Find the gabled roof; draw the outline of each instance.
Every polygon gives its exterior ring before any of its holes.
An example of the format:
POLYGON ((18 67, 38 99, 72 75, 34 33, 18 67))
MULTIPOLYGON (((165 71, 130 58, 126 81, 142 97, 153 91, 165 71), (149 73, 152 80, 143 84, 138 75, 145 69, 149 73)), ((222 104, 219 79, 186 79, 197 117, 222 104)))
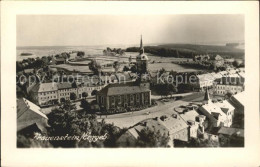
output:
POLYGON ((38 83, 33 86, 31 90, 33 92, 40 92, 38 93, 42 92, 57 91, 58 89, 57 85, 54 81, 53 83, 38 83))
POLYGON ((47 116, 40 111, 41 109, 41 108, 28 100, 24 98, 20 99, 18 99, 17 102, 17 117, 19 118, 23 113, 29 109, 41 116, 46 119, 48 119, 47 116))
POLYGON ((47 121, 48 119, 46 115, 39 110, 42 110, 38 106, 24 98, 20 98, 18 99, 17 100, 17 131, 19 131, 27 127, 33 125, 31 124, 36 124, 39 128, 39 129, 43 130, 48 126, 47 121))
POLYGON ((189 110, 191 111, 183 112, 185 113, 181 114, 180 115, 186 122, 190 120, 195 121, 196 121, 196 117, 199 115, 197 111, 193 110, 189 110))
POLYGON ((120 83, 110 84, 108 85, 98 92, 98 94, 101 94, 109 96, 116 95, 129 94, 145 92, 149 92, 150 90, 148 88, 136 85, 134 83, 130 82, 131 83, 120 83))
POLYGON ((60 91, 60 89, 68 89, 72 88, 72 84, 67 82, 63 82, 65 83, 59 83, 58 82, 57 87, 60 91))

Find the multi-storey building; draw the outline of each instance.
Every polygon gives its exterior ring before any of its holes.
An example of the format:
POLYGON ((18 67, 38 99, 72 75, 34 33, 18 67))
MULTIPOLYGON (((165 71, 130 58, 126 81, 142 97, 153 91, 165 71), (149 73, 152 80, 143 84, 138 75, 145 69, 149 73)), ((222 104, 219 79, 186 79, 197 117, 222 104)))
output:
POLYGON ((78 85, 75 83, 64 82, 62 83, 58 83, 52 82, 54 83, 38 83, 34 85, 31 89, 29 93, 32 98, 33 102, 41 106, 46 106, 56 104, 65 100, 71 100, 71 94, 74 93, 76 97, 76 100, 81 99, 83 98, 82 93, 86 92, 88 96, 92 96, 92 92, 95 90, 100 91, 103 87, 103 85, 88 85, 90 84, 83 85, 85 84, 78 85))
POLYGON ((51 105, 58 101, 58 88, 56 83, 42 83, 40 84, 35 84, 31 90, 30 93, 33 100, 36 104, 43 106, 47 105, 51 105))
POLYGON ((218 127, 222 126, 229 127, 231 126, 233 121, 232 120, 234 112, 234 108, 231 104, 230 106, 227 101, 215 103, 212 102, 210 98, 207 89, 206 91, 204 100, 205 104, 200 107, 199 108, 199 112, 204 115, 205 115, 207 119, 210 123, 210 127, 218 127))
POLYGON ((135 83, 131 83, 121 84, 117 83, 115 84, 110 84, 105 87, 97 93, 96 99, 99 106, 103 106, 107 111, 111 111, 109 110, 112 109, 119 107, 124 107, 124 108, 133 106, 137 106, 150 105, 151 103, 151 90, 146 87, 142 85, 139 85, 135 83))
POLYGON ((215 95, 219 95, 223 96, 227 94, 228 92, 234 94, 236 94, 240 92, 244 91, 244 82, 245 80, 242 73, 240 75, 238 74, 230 74, 223 77, 221 79, 214 83, 213 90, 215 95))

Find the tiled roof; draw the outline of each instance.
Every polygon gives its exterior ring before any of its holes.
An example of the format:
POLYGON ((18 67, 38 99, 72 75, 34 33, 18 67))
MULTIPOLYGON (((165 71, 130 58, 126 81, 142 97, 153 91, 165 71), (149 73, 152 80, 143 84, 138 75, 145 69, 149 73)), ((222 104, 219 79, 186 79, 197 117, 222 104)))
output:
POLYGON ((65 83, 59 83, 58 82, 57 87, 60 91, 60 89, 67 89, 72 88, 72 84, 67 82, 63 82, 65 83))
POLYGON ((162 135, 164 134, 168 134, 169 131, 168 131, 167 127, 166 127, 158 121, 154 119, 148 119, 141 121, 138 125, 133 128, 138 132, 142 132, 140 131, 146 127, 150 129, 151 130, 155 131, 155 132, 159 131, 162 135))
POLYGON ((126 84, 122 83, 120 84, 118 83, 114 84, 110 84, 105 87, 100 91, 99 90, 98 94, 104 94, 109 96, 112 95, 116 95, 129 94, 145 92, 151 91, 145 87, 138 86, 133 84, 134 83, 124 83, 126 84))
POLYGON ((194 110, 191 110, 184 113, 185 114, 180 114, 181 117, 186 121, 193 120, 191 121, 196 121, 196 117, 200 114, 196 113, 198 112, 194 110))
POLYGON ((160 123, 166 127, 169 131, 170 134, 176 133, 177 132, 188 127, 187 123, 176 113, 172 114, 174 115, 169 115, 167 114, 165 119, 162 120, 161 117, 158 119, 160 123), (177 116, 176 118, 173 116, 177 116))
POLYGON ((42 122, 46 122, 46 124, 44 123, 46 126, 47 124, 47 121, 43 121, 43 119, 46 120, 48 119, 47 116, 40 111, 40 107, 39 107, 33 103, 28 100, 24 98, 21 98, 17 99, 17 129, 18 131, 24 128, 36 123, 39 127, 44 126, 42 122))
POLYGON ((31 89, 31 92, 43 92, 54 91, 58 90, 57 84, 55 83, 39 83, 35 84, 31 89))
POLYGON ((39 86, 39 88, 38 92, 42 92, 55 91, 58 89, 57 84, 53 82, 54 83, 41 83, 39 86))

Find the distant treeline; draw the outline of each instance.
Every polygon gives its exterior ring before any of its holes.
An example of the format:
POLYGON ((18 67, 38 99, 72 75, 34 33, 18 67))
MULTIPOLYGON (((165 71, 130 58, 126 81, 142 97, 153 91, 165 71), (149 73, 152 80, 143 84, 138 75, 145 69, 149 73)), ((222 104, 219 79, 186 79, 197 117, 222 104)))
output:
MULTIPOLYGON (((181 44, 167 44, 163 45, 153 46, 148 46, 144 47, 146 53, 154 54, 155 55, 165 57, 187 58, 193 58, 194 55, 201 54, 218 54, 225 58, 244 58, 244 50, 239 49, 225 46, 205 45, 182 44, 181 44)), ((126 52, 137 52, 139 51, 139 47, 130 47, 126 49, 126 52)))

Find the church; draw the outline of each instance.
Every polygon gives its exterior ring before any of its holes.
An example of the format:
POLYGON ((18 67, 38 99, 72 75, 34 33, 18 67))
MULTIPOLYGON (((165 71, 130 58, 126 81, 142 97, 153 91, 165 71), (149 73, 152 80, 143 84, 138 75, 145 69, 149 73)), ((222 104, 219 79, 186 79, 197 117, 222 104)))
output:
MULTIPOLYGON (((151 105, 151 91, 149 88, 149 84, 144 82, 138 81, 134 82, 128 83, 116 83, 110 84, 105 87, 97 93, 96 97, 97 103, 99 106, 105 108, 109 113, 113 113, 115 108, 125 108, 130 107, 147 106, 151 105)), ((136 58, 136 62, 137 70, 139 74, 143 74, 147 72, 148 62, 148 58, 146 54, 144 53, 144 49, 142 41, 142 36, 141 38, 139 56, 138 54, 136 58)))
POLYGON ((149 60, 147 56, 144 52, 144 49, 142 39, 142 35, 141 37, 140 46, 139 55, 137 55, 136 59, 136 63, 137 71, 140 75, 141 74, 147 73, 148 69, 148 60, 149 60))

